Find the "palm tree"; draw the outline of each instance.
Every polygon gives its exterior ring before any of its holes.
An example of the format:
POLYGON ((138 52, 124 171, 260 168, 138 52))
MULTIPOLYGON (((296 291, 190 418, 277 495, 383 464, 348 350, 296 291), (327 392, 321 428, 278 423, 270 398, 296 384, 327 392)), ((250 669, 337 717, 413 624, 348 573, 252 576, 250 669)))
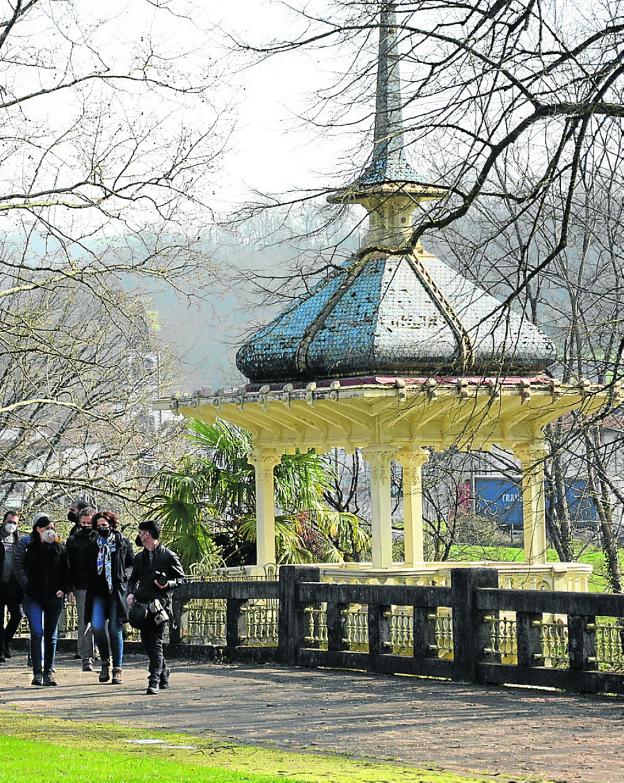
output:
MULTIPOLYGON (((253 445, 249 433, 221 419, 210 425, 197 419, 188 422, 188 435, 194 450, 193 455, 185 457, 175 470, 162 471, 158 479, 159 489, 149 513, 162 521, 164 537, 178 550, 186 567, 196 564, 207 567, 224 564, 242 564, 252 559, 255 536, 255 471, 246 458, 253 445), (220 543, 220 554, 214 542, 220 543)), ((284 456, 275 469, 276 527, 276 543, 279 562, 341 561, 346 553, 362 554, 370 547, 370 538, 355 515, 330 510, 323 499, 332 479, 329 465, 313 452, 284 456)))

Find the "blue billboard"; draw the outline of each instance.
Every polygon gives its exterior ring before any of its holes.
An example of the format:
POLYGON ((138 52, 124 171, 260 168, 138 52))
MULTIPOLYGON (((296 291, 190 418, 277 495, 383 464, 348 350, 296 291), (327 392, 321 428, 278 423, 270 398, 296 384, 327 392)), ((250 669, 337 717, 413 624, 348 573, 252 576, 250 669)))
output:
POLYGON ((522 502, 519 484, 506 478, 484 477, 475 477, 474 484, 475 514, 479 516, 496 519, 501 524, 507 526, 522 527, 522 502))
MULTIPOLYGON (((494 477, 475 477, 474 482, 474 510, 477 515, 497 520, 502 525, 521 529, 523 523, 522 502, 519 481, 514 481, 506 478, 494 477)), ((573 479, 566 482, 566 498, 571 520, 576 522, 587 521, 593 521, 597 519, 597 512, 593 499, 588 495, 587 483, 585 479, 573 479)))

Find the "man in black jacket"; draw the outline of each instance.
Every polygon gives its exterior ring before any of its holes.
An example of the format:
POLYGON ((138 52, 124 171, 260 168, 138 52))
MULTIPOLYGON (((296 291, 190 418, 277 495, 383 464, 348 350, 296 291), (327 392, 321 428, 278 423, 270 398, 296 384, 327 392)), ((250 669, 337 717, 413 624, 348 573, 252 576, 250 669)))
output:
POLYGON ((95 537, 91 522, 95 509, 86 506, 78 511, 78 523, 73 533, 69 537, 66 544, 67 557, 69 564, 72 587, 77 610, 77 651, 82 661, 82 669, 86 672, 93 671, 94 657, 94 640, 91 628, 87 629, 85 621, 85 604, 90 568, 91 545, 95 537))
POLYGON ((140 628, 142 641, 149 660, 149 679, 147 691, 148 696, 158 694, 160 689, 168 689, 170 673, 163 655, 163 636, 170 618, 171 596, 174 589, 187 581, 178 556, 160 543, 160 528, 157 522, 149 520, 140 523, 138 538, 144 549, 135 556, 131 577, 129 581, 127 602, 130 609, 136 602, 148 606, 147 615, 140 628))

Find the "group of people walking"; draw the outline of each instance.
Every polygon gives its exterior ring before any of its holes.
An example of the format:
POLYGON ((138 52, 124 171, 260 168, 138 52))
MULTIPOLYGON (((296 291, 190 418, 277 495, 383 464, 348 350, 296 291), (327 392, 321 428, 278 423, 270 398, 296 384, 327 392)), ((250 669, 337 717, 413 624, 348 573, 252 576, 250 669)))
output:
POLYGON ((56 686, 54 667, 59 621, 66 601, 73 595, 76 604, 78 621, 78 650, 84 672, 94 671, 96 646, 101 660, 100 683, 123 684, 123 625, 129 621, 140 630, 142 642, 149 659, 149 676, 147 694, 153 695, 168 687, 170 672, 163 655, 163 637, 171 616, 171 594, 187 580, 177 555, 160 543, 160 529, 157 522, 150 520, 139 523, 136 544, 142 548, 135 556, 131 542, 120 532, 118 515, 111 511, 97 511, 81 501, 70 506, 67 518, 74 524, 65 545, 59 538, 54 521, 45 513, 35 514, 31 531, 21 535, 19 515, 13 511, 5 512, 0 532, 0 663, 11 657, 11 643, 24 613, 28 619, 30 630, 30 651, 34 686, 56 686), (5 626, 5 607, 9 618, 5 626))

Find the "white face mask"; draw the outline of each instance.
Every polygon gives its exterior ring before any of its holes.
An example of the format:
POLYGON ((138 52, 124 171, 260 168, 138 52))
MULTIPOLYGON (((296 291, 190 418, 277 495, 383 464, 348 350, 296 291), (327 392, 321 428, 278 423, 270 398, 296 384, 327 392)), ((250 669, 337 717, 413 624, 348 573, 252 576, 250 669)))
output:
POLYGON ((6 531, 9 535, 15 533, 17 529, 17 523, 7 522, 4 526, 6 531))
POLYGON ((51 529, 47 529, 42 535, 42 540, 48 543, 52 543, 55 542, 56 538, 56 531, 51 529))

